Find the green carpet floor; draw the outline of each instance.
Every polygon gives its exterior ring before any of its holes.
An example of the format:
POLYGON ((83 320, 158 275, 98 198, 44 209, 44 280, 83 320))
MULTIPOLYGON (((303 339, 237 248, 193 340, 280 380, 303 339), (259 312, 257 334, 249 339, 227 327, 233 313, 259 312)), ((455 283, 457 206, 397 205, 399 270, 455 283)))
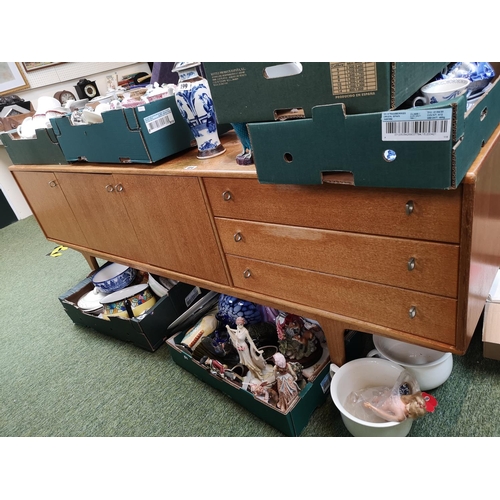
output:
MULTIPOLYGON (((79 252, 68 249, 58 257, 48 256, 56 245, 46 240, 33 216, 0 229, 0 437, 76 437, 80 436, 97 437, 132 436, 155 437, 233 437, 281 437, 280 432, 174 363, 166 346, 153 353, 74 324, 61 306, 58 296, 82 280, 91 271, 79 252)), ((482 358, 481 332, 479 327, 468 352, 464 357, 454 356, 454 368, 448 382, 431 392, 437 399, 439 405, 435 412, 414 423, 410 437, 463 436, 500 436, 500 362, 482 358)), ((302 437, 349 437, 339 414, 329 395, 327 401, 314 412, 302 437)))

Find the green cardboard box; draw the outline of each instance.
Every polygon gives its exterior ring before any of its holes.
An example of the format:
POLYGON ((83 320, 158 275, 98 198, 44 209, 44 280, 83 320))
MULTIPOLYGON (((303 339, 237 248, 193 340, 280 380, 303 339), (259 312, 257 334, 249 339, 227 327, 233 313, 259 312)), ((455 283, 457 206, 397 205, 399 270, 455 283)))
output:
POLYGON ((55 134, 52 129, 36 129, 36 138, 30 139, 22 139, 17 137, 17 134, 12 134, 8 132, 2 133, 0 137, 13 164, 19 164, 23 165, 34 164, 44 165, 45 164, 56 164, 60 165, 68 163, 62 151, 55 134))
POLYGON ((348 114, 366 113, 389 110, 398 107, 447 66, 446 62, 317 62, 291 63, 264 62, 208 62, 203 65, 209 83, 216 112, 219 123, 242 123, 271 121, 289 118, 311 118, 313 106, 328 104, 343 103, 348 114))
POLYGON ((320 365, 306 385, 301 391, 295 404, 285 412, 284 412, 256 397, 250 392, 242 388, 235 383, 212 374, 179 345, 185 334, 185 330, 172 336, 166 341, 172 358, 177 364, 191 373, 204 382, 221 391, 243 407, 274 427, 287 436, 299 436, 308 423, 315 409, 324 403, 329 393, 330 379, 329 368, 330 364, 328 356, 320 365))
POLYGON ((279 122, 251 123, 247 125, 252 145, 258 178, 261 183, 314 185, 326 182, 339 182, 361 186, 396 188, 454 189, 458 186, 482 148, 500 123, 500 85, 498 81, 499 67, 497 63, 493 63, 497 75, 483 95, 467 111, 467 100, 465 96, 447 102, 407 109, 363 114, 348 114, 340 103, 313 107, 312 118, 279 122))
POLYGON ((170 290, 168 295, 159 298, 153 307, 141 318, 129 318, 111 317, 107 320, 83 311, 77 307, 78 300, 93 289, 92 277, 94 273, 58 297, 66 312, 75 324, 91 328, 101 333, 123 341, 130 342, 136 346, 152 352, 161 347, 172 333, 167 327, 174 321, 194 303, 209 291, 180 282, 170 290))
POLYGON ((189 127, 178 111, 174 95, 133 108, 126 108, 108 111, 102 114, 103 123, 80 125, 72 125, 68 115, 50 120, 64 155, 69 162, 84 161, 98 163, 153 163, 190 148, 194 139, 189 127))

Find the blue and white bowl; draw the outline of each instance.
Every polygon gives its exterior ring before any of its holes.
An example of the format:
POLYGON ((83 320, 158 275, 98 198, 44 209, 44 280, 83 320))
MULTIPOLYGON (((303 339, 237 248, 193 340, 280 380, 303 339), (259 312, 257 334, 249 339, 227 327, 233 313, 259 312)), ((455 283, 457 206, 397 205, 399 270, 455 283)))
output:
POLYGON ((94 276, 92 280, 95 287, 99 291, 107 294, 115 292, 128 286, 135 278, 137 271, 136 269, 117 263, 111 263, 98 271, 94 276))

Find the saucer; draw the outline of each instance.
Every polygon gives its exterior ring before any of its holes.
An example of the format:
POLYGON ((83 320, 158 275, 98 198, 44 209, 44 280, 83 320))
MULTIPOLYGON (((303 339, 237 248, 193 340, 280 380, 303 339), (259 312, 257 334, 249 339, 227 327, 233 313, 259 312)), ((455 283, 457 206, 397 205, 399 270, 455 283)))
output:
POLYGON ((101 301, 108 295, 98 291, 97 289, 94 289, 89 292, 80 298, 77 305, 81 310, 89 312, 97 310, 102 307, 101 301))

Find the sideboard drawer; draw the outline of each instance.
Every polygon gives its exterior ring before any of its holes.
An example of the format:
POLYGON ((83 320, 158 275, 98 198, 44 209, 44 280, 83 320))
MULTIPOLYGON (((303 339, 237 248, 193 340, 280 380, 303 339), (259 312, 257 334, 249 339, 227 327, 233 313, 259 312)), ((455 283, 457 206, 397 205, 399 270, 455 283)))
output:
POLYGON ((334 313, 409 333, 428 339, 455 345, 457 301, 453 299, 404 289, 290 267, 228 255, 227 259, 235 287, 260 293, 334 313))
POLYGON ((318 186, 281 185, 261 184, 255 179, 235 179, 205 178, 204 182, 214 216, 264 222, 372 234, 455 243, 459 243, 460 231, 461 201, 462 187, 451 191, 435 190, 422 190, 359 188, 352 186, 325 184, 318 186))
POLYGON ((386 237, 263 223, 250 222, 232 219, 216 218, 216 225, 225 253, 280 264, 404 288, 455 298, 457 294, 458 267, 459 249, 458 245, 386 237))

